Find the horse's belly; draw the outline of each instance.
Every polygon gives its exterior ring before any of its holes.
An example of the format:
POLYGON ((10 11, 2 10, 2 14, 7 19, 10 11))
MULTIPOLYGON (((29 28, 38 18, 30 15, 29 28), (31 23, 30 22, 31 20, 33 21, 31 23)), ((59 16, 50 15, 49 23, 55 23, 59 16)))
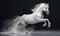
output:
POLYGON ((28 21, 25 23, 30 24, 34 24, 38 22, 33 21, 28 21))
POLYGON ((29 24, 34 24, 39 22, 32 16, 34 15, 26 15, 24 18, 25 22, 29 24))
POLYGON ((29 18, 25 20, 26 22, 26 23, 30 24, 34 24, 38 22, 33 18, 29 18))

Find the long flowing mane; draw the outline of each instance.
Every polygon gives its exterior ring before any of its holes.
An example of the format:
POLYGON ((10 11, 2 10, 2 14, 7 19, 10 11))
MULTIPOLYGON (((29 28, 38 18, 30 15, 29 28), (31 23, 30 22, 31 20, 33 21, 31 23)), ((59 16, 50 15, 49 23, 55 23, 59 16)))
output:
POLYGON ((41 5, 39 4, 36 5, 32 7, 34 8, 31 9, 33 12, 37 10, 36 9, 41 5))

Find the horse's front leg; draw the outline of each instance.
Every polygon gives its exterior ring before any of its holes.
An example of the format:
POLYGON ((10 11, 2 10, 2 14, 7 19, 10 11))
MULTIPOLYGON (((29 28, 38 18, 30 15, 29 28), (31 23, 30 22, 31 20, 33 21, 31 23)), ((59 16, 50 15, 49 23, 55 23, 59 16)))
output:
POLYGON ((44 24, 43 25, 44 28, 47 24, 46 21, 44 21, 46 23, 44 24))
POLYGON ((48 27, 52 26, 51 25, 50 21, 46 18, 45 20, 48 22, 48 27))
POLYGON ((48 27, 50 27, 50 23, 48 19, 42 19, 36 18, 39 20, 37 21, 43 22, 44 20, 45 24, 43 24, 43 28, 44 27, 47 25, 46 21, 48 21, 48 27))
POLYGON ((47 25, 46 22, 47 20, 48 24, 48 28, 49 27, 51 26, 50 21, 46 18, 47 19, 43 19, 45 23, 44 25, 43 23, 43 27, 45 27, 47 25))

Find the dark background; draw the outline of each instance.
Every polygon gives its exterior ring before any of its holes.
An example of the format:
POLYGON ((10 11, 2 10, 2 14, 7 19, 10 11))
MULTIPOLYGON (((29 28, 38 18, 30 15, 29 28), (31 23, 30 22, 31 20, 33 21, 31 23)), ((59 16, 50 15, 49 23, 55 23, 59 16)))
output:
POLYGON ((11 18, 17 15, 21 15, 20 16, 24 14, 31 14, 32 13, 31 8, 35 5, 39 3, 44 2, 49 3, 50 8, 49 11, 50 9, 50 14, 47 16, 46 17, 50 20, 51 24, 51 27, 49 28, 45 27, 44 29, 42 26, 38 25, 43 23, 36 23, 38 24, 32 26, 36 26, 34 28, 35 30, 39 30, 43 29, 41 30, 45 29, 48 30, 46 29, 53 30, 60 30, 60 4, 59 0, 2 0, 1 3, 0 7, 1 5, 0 17, 0 29, 4 28, 5 24, 3 24, 4 21, 8 19, 13 19, 11 18))

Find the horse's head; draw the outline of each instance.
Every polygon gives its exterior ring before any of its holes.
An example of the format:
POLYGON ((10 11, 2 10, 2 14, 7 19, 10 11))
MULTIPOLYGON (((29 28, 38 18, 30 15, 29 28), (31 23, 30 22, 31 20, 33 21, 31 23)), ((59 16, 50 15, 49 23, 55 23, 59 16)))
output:
POLYGON ((47 16, 49 13, 49 4, 45 3, 41 3, 42 10, 46 12, 47 16))
POLYGON ((49 4, 45 3, 41 3, 37 5, 32 9, 30 9, 34 12, 37 12, 35 11, 40 12, 41 10, 46 12, 48 16, 49 12, 49 4))

